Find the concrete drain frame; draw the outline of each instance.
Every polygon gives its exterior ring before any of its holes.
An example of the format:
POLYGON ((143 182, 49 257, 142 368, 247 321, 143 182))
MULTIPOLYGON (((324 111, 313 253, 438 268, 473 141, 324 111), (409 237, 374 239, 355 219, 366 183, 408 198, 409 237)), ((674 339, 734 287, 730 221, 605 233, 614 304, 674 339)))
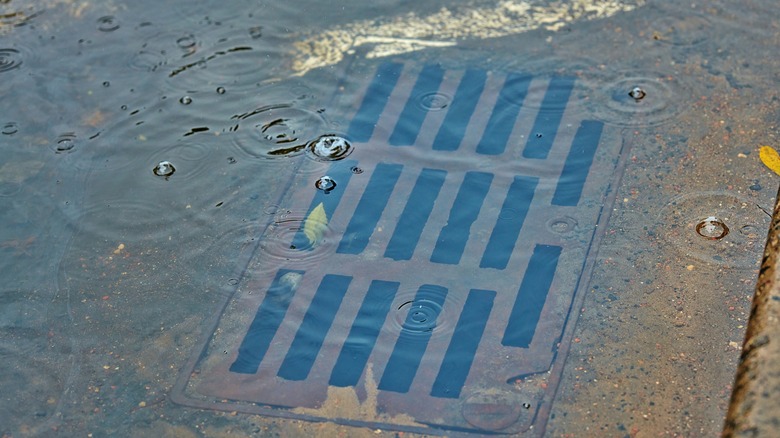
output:
POLYGON ((575 78, 468 70, 445 70, 438 66, 385 61, 355 96, 346 137, 355 147, 349 158, 328 163, 325 172, 337 185, 329 191, 316 190, 313 183, 323 175, 303 172, 279 197, 281 210, 305 213, 293 227, 277 217, 255 241, 246 243, 237 261, 240 281, 218 308, 170 394, 173 402, 192 407, 427 434, 492 434, 543 433, 593 267, 602 230, 607 223, 629 148, 623 138, 623 129, 590 119, 583 107, 571 105, 575 78))

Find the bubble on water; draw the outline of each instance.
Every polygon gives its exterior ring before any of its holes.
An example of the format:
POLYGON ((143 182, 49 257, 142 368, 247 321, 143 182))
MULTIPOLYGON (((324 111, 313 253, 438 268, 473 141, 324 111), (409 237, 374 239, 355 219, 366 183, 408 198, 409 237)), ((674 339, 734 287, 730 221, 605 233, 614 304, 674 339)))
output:
POLYGON ((225 94, 226 90, 225 88, 220 86, 221 87, 217 87, 216 92, 219 94, 225 94))
POLYGON ((121 105, 120 109, 124 111, 126 111, 128 109, 127 105, 121 105))
POLYGON ((239 280, 235 278, 231 278, 228 280, 228 284, 234 286, 238 284, 239 282, 239 280))
POLYGON ((109 87, 110 86, 110 82, 109 81, 105 81, 101 84, 105 87, 109 87))
POLYGON ((628 95, 636 101, 640 101, 646 96, 646 92, 642 88, 638 86, 634 86, 629 92, 628 95))
POLYGON ((315 182, 315 187, 320 190, 325 191, 323 192, 328 193, 333 190, 336 186, 336 182, 330 176, 324 176, 320 178, 315 182))
POLYGON ((766 212, 766 207, 757 204, 751 198, 723 191, 711 192, 695 192, 673 198, 659 212, 658 221, 650 232, 663 238, 673 247, 686 257, 691 257, 705 263, 728 266, 732 268, 749 269, 757 269, 764 249, 763 240, 765 234, 751 231, 769 229, 771 217, 766 212))
POLYGON ((17 50, 12 48, 2 48, 0 51, 0 73, 9 71, 19 67, 22 63, 21 53, 17 50))
POLYGON ((119 21, 113 16, 104 16, 97 19, 98 29, 103 32, 111 32, 117 30, 120 26, 119 21))
POLYGON ((18 127, 16 122, 9 122, 5 124, 4 125, 1 132, 5 135, 12 135, 18 132, 18 127))
POLYGON ((66 154, 71 152, 75 149, 76 145, 76 135, 73 133, 64 133, 57 138, 52 146, 53 150, 58 154, 66 154))
POLYGON ((522 405, 522 407, 526 409, 530 409, 531 408, 531 404, 527 402, 524 402, 522 405))
POLYGON ((535 136, 537 138, 542 138, 543 136, 543 134, 541 133, 536 133, 535 136))
POLYGON ((353 174, 361 174, 364 172, 363 169, 357 166, 352 166, 350 169, 353 174))
POLYGON ((588 98, 585 104, 592 110, 595 117, 610 124, 621 126, 655 126, 668 122, 687 108, 691 100, 691 87, 684 83, 685 77, 670 72, 644 70, 640 71, 620 71, 596 73, 590 73, 580 82, 588 91, 588 98))
POLYGON ((340 160, 348 156, 352 151, 352 145, 344 138, 340 136, 331 134, 323 135, 308 143, 307 148, 308 155, 318 161, 333 161, 340 160))
POLYGON ((153 172, 156 176, 164 177, 166 180, 175 173, 175 168, 171 162, 167 161, 161 161, 154 167, 153 172))
POLYGON ((236 164, 237 162, 237 161, 234 157, 230 156, 232 157, 228 157, 227 160, 228 164, 236 164))
POLYGON ((710 216, 700 222, 696 226, 696 232, 703 237, 710 240, 718 240, 728 235, 729 229, 724 222, 714 216, 710 216))
POLYGON ((192 103, 192 98, 188 96, 184 96, 179 99, 180 103, 184 105, 188 105, 192 103))

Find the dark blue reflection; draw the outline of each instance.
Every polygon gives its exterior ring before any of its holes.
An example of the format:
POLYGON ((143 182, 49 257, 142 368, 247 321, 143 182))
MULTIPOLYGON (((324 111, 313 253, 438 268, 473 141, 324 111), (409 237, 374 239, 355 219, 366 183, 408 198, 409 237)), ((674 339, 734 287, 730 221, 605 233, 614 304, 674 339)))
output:
POLYGON ((603 122, 586 120, 581 123, 575 136, 552 200, 552 205, 567 206, 577 206, 579 201, 603 131, 603 122))
POLYGON ((438 374, 435 380, 430 394, 435 397, 458 398, 467 378, 487 323, 496 293, 495 291, 472 289, 469 294, 455 329, 438 374))
POLYGON ((527 75, 509 74, 496 102, 485 130, 476 150, 478 154, 495 155, 503 153, 527 93, 532 76, 527 75))
POLYGON ((398 164, 378 163, 348 225, 337 250, 338 253, 353 254, 360 254, 365 248, 385 208, 402 170, 403 166, 398 164))
POLYGON ((237 358, 230 367, 231 372, 247 374, 255 374, 269 347, 271 342, 282 322, 294 294, 297 285, 305 271, 289 270, 281 269, 277 273, 264 298, 241 344, 237 358))
POLYGON ((305 380, 309 373, 314 363, 346 293, 352 277, 337 275, 325 275, 322 280, 299 327, 295 337, 279 370, 277 375, 288 380, 305 380))
POLYGON ((412 145, 416 140, 428 110, 418 100, 426 95, 424 94, 438 91, 440 85, 444 75, 444 70, 437 66, 426 66, 422 70, 391 135, 389 139, 389 143, 394 146, 401 146, 412 145))
POLYGON ((427 222, 437 197, 445 181, 446 171, 424 168, 417 180, 386 249, 384 256, 396 260, 408 260, 412 257, 424 227, 427 222))
POLYGON ((334 367, 329 381, 330 385, 343 387, 356 385, 364 369, 368 359, 374 347, 381 328, 386 318, 400 283, 374 280, 371 284, 366 296, 357 315, 334 367))
POLYGON ((488 173, 471 171, 466 173, 464 180, 457 195, 446 225, 442 228, 430 260, 435 263, 458 264, 469 238, 471 226, 476 219, 481 209, 484 199, 488 192, 494 175, 488 173))
POLYGON ((348 131, 348 138, 356 142, 366 142, 371 138, 374 129, 395 87, 403 69, 403 65, 396 63, 387 63, 380 65, 372 82, 367 89, 366 94, 357 113, 351 122, 348 131))
POLYGON ((538 181, 536 177, 516 176, 509 190, 505 199, 495 227, 491 235, 480 264, 480 268, 490 268, 505 269, 514 250, 516 242, 531 204, 538 181))
POLYGON ((536 244, 517 296, 501 343, 506 346, 528 348, 532 340, 552 283, 562 247, 536 244))
POLYGON ((448 290, 442 286, 432 285, 422 285, 418 291, 413 302, 409 305, 409 311, 399 337, 389 359, 377 389, 403 393, 408 391, 415 376, 433 331, 436 325, 436 320, 446 297, 448 290))
POLYGON ((461 143, 465 134, 466 129, 475 110, 478 102, 482 94, 487 76, 485 71, 479 70, 467 70, 463 76, 443 122, 432 145, 434 150, 446 150, 448 151, 457 150, 461 143))
POLYGON ((546 159, 551 148, 558 130, 567 103, 570 97, 574 84, 574 79, 566 77, 555 77, 550 81, 540 109, 535 120, 534 124, 523 151, 523 157, 538 159, 546 159))

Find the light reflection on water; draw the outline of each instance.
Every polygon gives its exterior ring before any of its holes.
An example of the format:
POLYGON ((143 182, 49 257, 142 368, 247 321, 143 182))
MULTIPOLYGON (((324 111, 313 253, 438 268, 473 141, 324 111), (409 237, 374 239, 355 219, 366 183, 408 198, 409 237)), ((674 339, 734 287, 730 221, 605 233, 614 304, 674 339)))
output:
MULTIPOLYGON (((331 168, 315 146, 322 135, 345 135, 356 97, 381 62, 356 58, 291 78, 293 46, 323 27, 414 11, 419 17, 437 13, 446 2, 369 4, 347 1, 335 8, 321 3, 281 5, 137 2, 125 5, 32 2, 24 7, 12 2, 2 5, 0 63, 2 86, 0 186, 0 268, 6 285, 0 293, 0 379, 4 396, 0 402, 0 431, 15 436, 182 432, 207 414, 207 426, 221 431, 217 414, 194 413, 169 402, 168 396, 216 311, 233 293, 261 293, 252 289, 277 264, 292 259, 314 268, 338 248, 340 232, 326 222, 316 228, 317 246, 293 248, 289 244, 306 229, 307 206, 287 210, 285 194, 290 187, 310 187, 331 168), (246 268, 257 256, 266 261, 246 268)), ((703 97, 723 97, 722 83, 758 90, 768 83, 766 63, 740 74, 762 60, 715 57, 716 46, 740 53, 715 33, 716 23, 738 29, 771 15, 762 1, 741 9, 719 1, 707 8, 673 7, 652 2, 648 7, 607 20, 608 42, 586 42, 601 24, 566 24, 559 33, 542 31, 485 42, 472 40, 457 50, 430 49, 397 59, 410 65, 442 65, 449 71, 496 70, 485 82, 489 94, 500 95, 500 75, 517 70, 532 74, 519 119, 549 110, 562 121, 558 142, 576 137, 580 117, 598 118, 633 147, 647 174, 661 174, 677 164, 698 139, 728 123, 735 128, 710 141, 734 149, 729 136, 740 136, 740 148, 753 139, 724 113, 680 134, 679 119, 697 111, 715 116, 703 97), (575 78, 571 104, 544 103, 548 83, 555 77, 575 78), (646 93, 640 101, 628 95, 637 86, 646 93)), ((742 177, 723 171, 714 192, 696 179, 689 190, 707 197, 707 211, 695 195, 678 198, 693 204, 668 206, 678 188, 650 188, 655 182, 628 159, 628 184, 641 193, 662 192, 645 199, 621 185, 615 222, 630 232, 643 229, 631 216, 636 213, 657 240, 636 245, 647 251, 639 260, 678 258, 658 264, 733 268, 732 275, 747 278, 760 252, 765 219, 759 208, 771 201, 766 190, 735 194, 742 177), (737 242, 724 250, 691 238, 689 223, 729 209, 739 211, 738 222, 723 242, 737 242), (733 231, 747 227, 758 232, 741 235, 733 231)), ((526 403, 535 412, 547 386, 560 384, 535 375, 512 379, 523 400, 500 388, 496 394, 474 393, 464 402, 463 415, 469 424, 487 429, 518 419, 492 398, 526 403), (482 409, 492 410, 498 420, 485 422, 482 409)), ((399 332, 406 326, 434 327, 432 341, 456 331, 458 313, 436 302, 413 313, 416 288, 401 288, 390 324, 399 332)), ((587 247, 595 219, 578 220, 574 210, 546 218, 537 224, 538 234, 587 247)), ((455 102, 457 79, 442 77, 442 90, 418 95, 414 111, 445 114, 455 102)), ((565 400, 590 401, 573 390, 576 371, 557 369, 562 387, 558 413, 575 409, 565 400)), ((598 317, 586 313, 576 336, 570 327, 563 338, 575 343, 574 363, 592 350, 576 350, 577 339, 599 332, 598 317)), ((506 174, 513 163, 477 162, 452 154, 452 166, 506 174)), ((234 423, 248 434, 272 429, 284 434, 291 425, 240 418, 234 423)), ((639 233, 605 239, 616 255, 633 247, 639 233)), ((550 134, 528 122, 522 143, 547 142, 550 134)), ((418 150, 403 150, 394 159, 425 164, 431 156, 418 150)), ((594 282, 613 285, 608 263, 598 259, 594 282)), ((773 180, 751 167, 750 184, 773 188, 773 180)), ((520 210, 496 206, 492 214, 510 221, 520 210)), ((621 272, 633 286, 621 293, 642 289, 645 279, 621 272)), ((361 385, 356 397, 364 403, 377 388, 361 385)), ((301 297, 289 305, 303 317, 307 310, 301 297)), ((434 234, 420 240, 430 253, 437 240, 434 234)), ((620 271, 633 272, 633 261, 619 260, 620 271)), ((720 409, 707 405, 706 418, 719 418, 720 409)), ((559 414, 554 430, 572 430, 559 414)), ((382 257, 381 248, 368 246, 367 257, 382 257)), ((459 312, 467 298, 460 295, 452 299, 459 312)), ((756 24, 745 35, 768 35, 756 24)), ((600 200, 590 200, 584 208, 597 212, 600 200)), ((435 133, 422 131, 420 141, 434 141, 435 133)), ((326 412, 328 416, 348 419, 352 413, 326 412)), ((713 380, 730 383, 728 369, 713 380)), ((354 156, 371 156, 353 143, 354 156)), ((720 337, 739 340, 736 328, 720 337)), ((230 345, 216 334, 214 348, 230 345)), ((407 175, 398 182, 411 188, 414 181, 407 175)), ((542 361, 531 364, 545 372, 550 364, 542 361)), ((355 303, 347 304, 355 317, 361 311, 355 303)), ((753 284, 741 278, 746 295, 753 284)), ((740 33, 738 43, 754 40, 740 33)), ((486 125, 491 114, 477 114, 486 125)), ((542 180, 539 190, 554 190, 542 180)), ((613 288, 608 297, 624 298, 613 288)), ((239 334, 245 327, 226 327, 239 334)), ((568 275, 576 281, 576 265, 568 275)), ((703 382, 702 393, 713 393, 703 382)))

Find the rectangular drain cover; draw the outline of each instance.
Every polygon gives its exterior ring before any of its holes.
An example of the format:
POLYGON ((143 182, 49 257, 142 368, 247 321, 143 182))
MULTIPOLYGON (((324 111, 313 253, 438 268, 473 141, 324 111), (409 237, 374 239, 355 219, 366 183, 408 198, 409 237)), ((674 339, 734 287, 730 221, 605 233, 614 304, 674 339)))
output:
POLYGON ((576 80, 565 77, 491 73, 482 70, 446 71, 439 67, 384 63, 355 100, 346 135, 355 151, 344 160, 308 163, 286 192, 276 217, 259 240, 246 248, 247 265, 236 291, 230 295, 174 388, 172 400, 189 406, 424 433, 468 432, 520 433, 532 427, 543 431, 578 313, 578 292, 587 286, 600 223, 609 211, 609 195, 624 143, 618 129, 587 118, 587 110, 575 99, 576 80), (325 174, 337 184, 330 190, 317 190, 313 182, 325 174))

